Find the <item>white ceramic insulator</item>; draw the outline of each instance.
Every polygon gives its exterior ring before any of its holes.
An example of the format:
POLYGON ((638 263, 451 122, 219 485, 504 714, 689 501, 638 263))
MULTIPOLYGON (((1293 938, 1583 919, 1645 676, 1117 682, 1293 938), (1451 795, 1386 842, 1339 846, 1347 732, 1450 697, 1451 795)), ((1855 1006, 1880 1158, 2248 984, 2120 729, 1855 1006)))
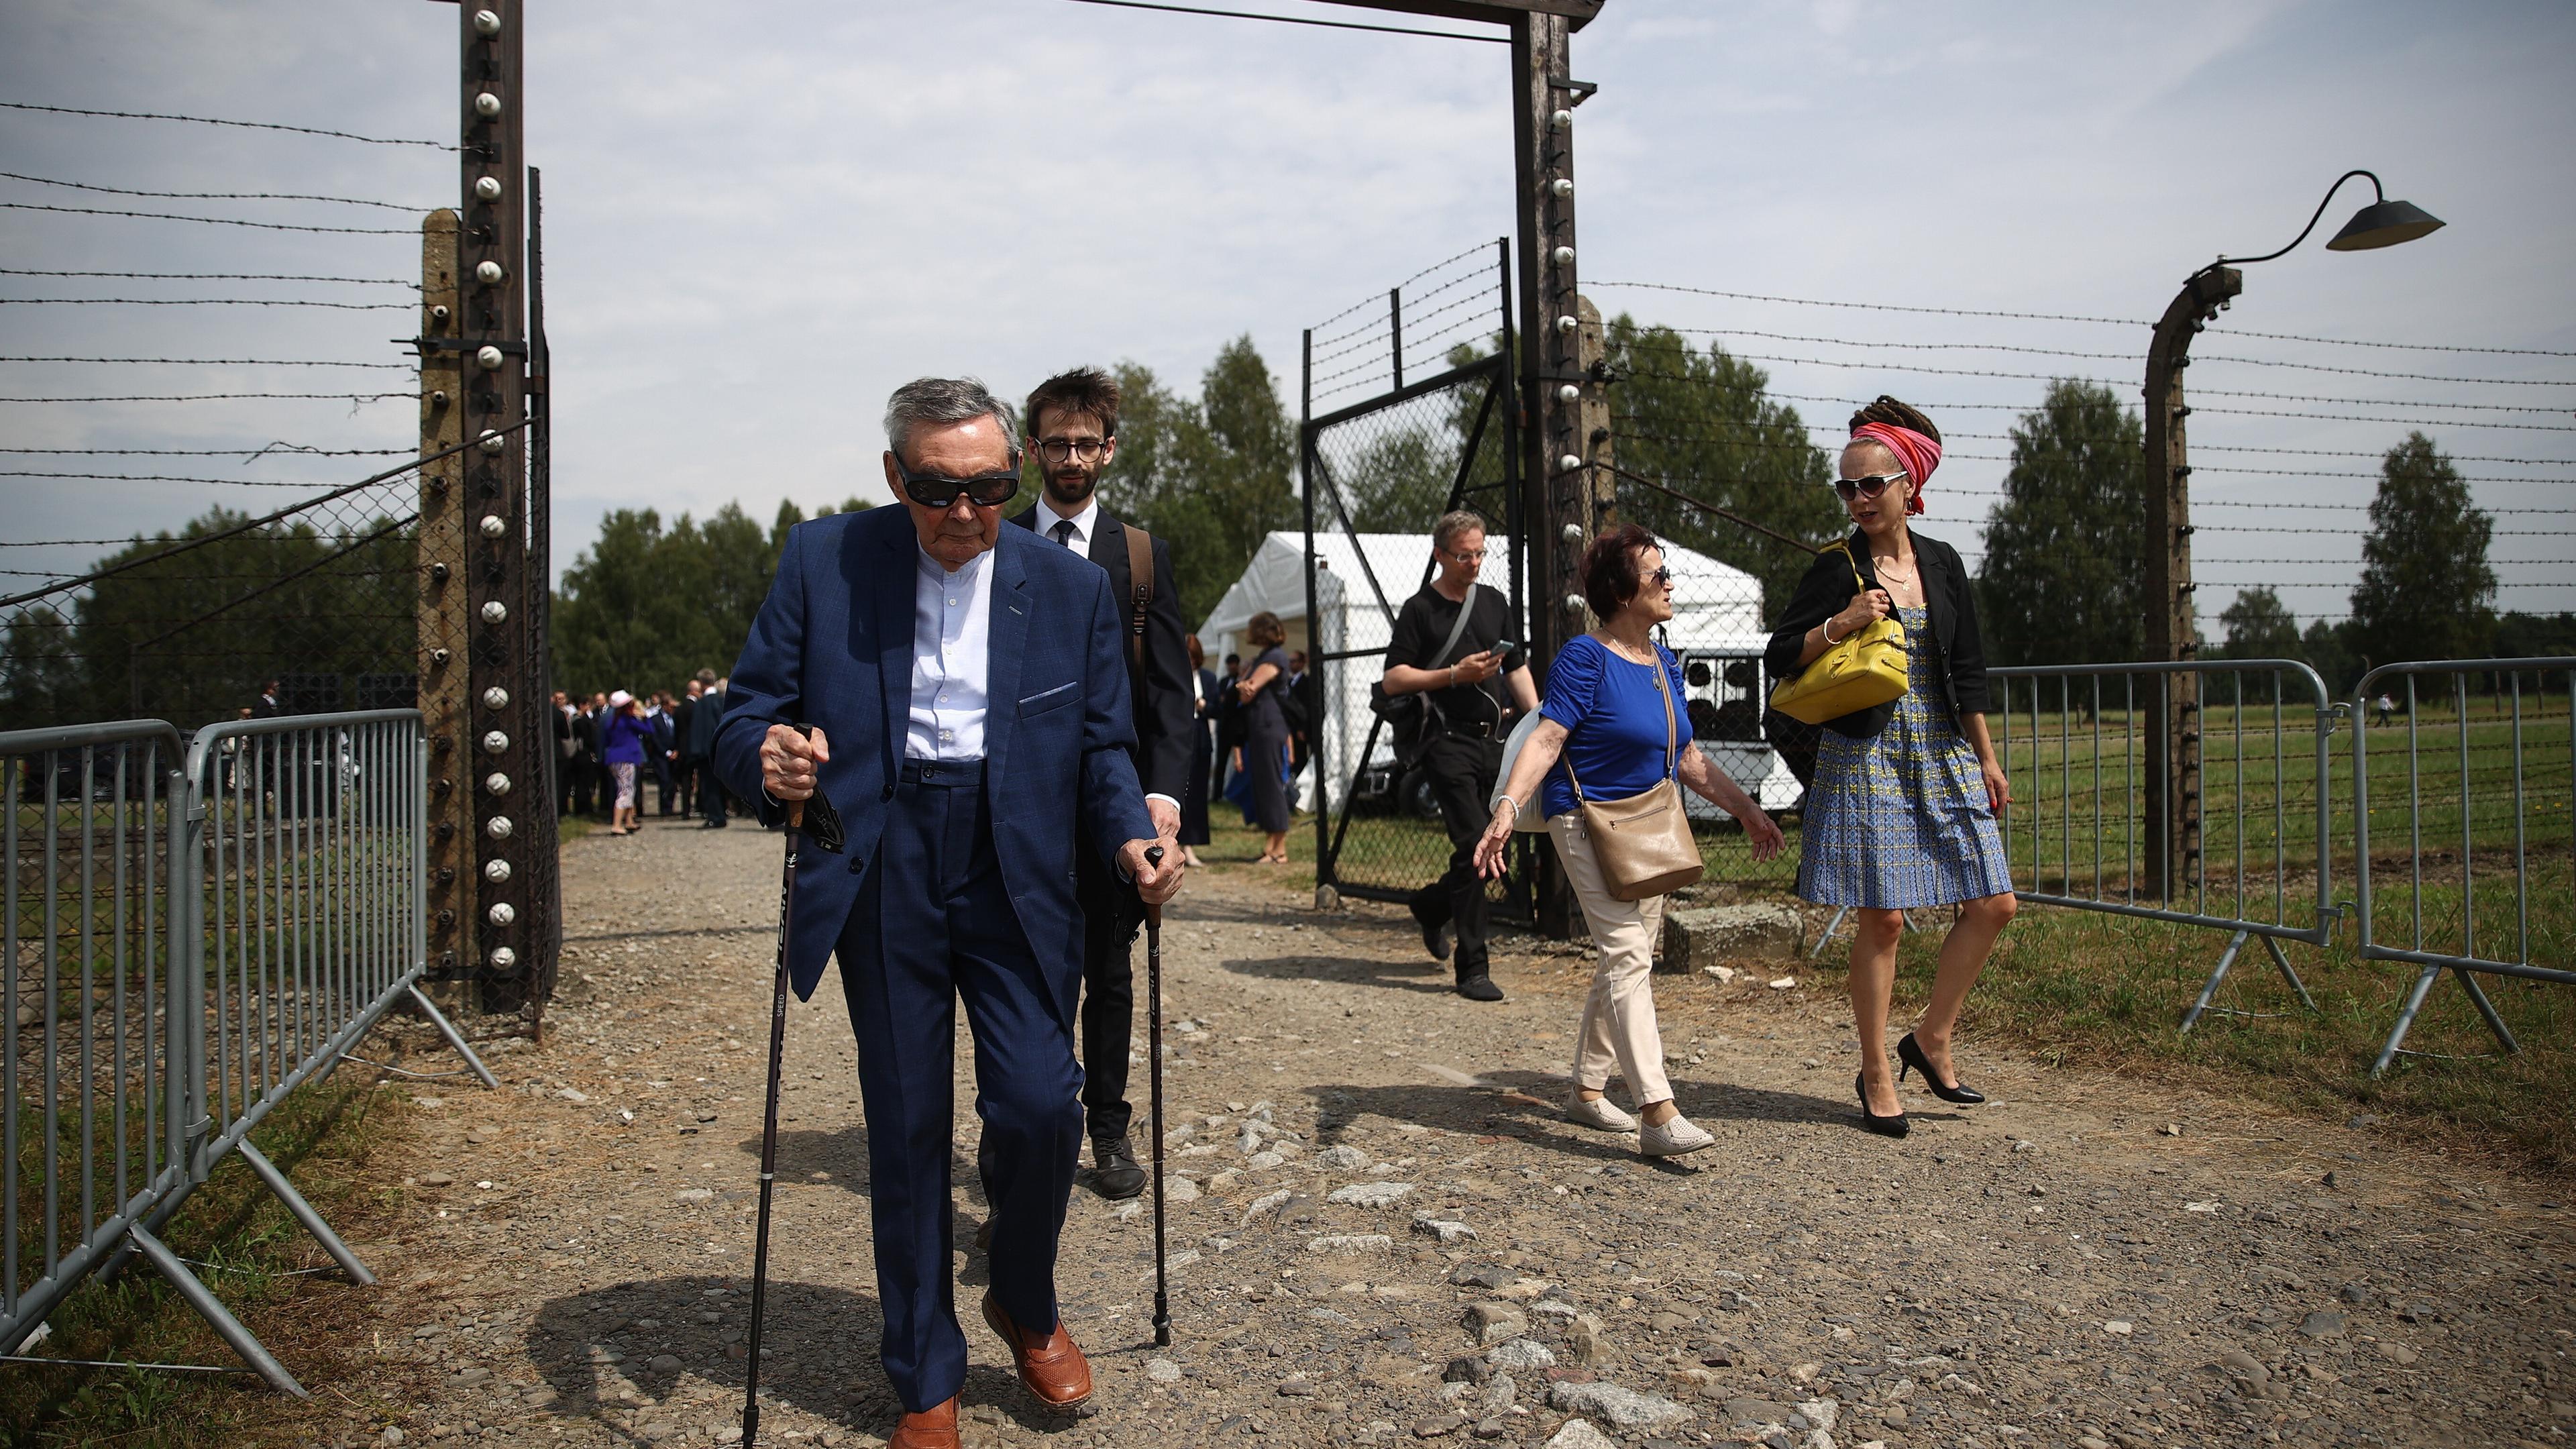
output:
POLYGON ((515 921, 515 908, 505 902, 496 902, 486 910, 486 920, 495 927, 507 927, 515 921))
POLYGON ((502 452, 506 445, 506 439, 496 431, 487 430, 478 441, 482 451, 488 455, 496 455, 502 452))
POLYGON ((504 363, 504 354, 497 346, 485 345, 477 350, 475 357, 477 364, 485 370, 498 370, 504 363))
POLYGON ((507 689, 501 686, 496 685, 488 688, 482 693, 482 701, 487 708, 498 710, 508 707, 511 697, 507 689))
POLYGON ((1566 198, 1572 196, 1574 189, 1574 184, 1569 178, 1559 178, 1550 183, 1550 188, 1554 195, 1560 198, 1566 198))
POLYGON ((1558 393, 1561 402, 1570 404, 1578 402, 1581 396, 1581 388, 1577 385, 1569 383, 1560 386, 1558 393))
POLYGON ((516 952, 505 945, 494 948, 488 955, 487 960, 492 967, 498 970, 508 970, 514 967, 517 960, 516 952))
POLYGON ((1558 462, 1560 471, 1572 471, 1580 468, 1584 465, 1582 458, 1573 454, 1560 455, 1558 462))
POLYGON ((503 191, 501 182, 496 177, 487 176, 478 178, 473 185, 476 197, 486 202, 495 202, 501 198, 503 191))
POLYGON ((497 36, 502 28, 502 18, 493 10, 486 8, 476 10, 473 19, 473 26, 478 34, 487 37, 497 36))
POLYGON ((493 772, 485 777, 483 784, 487 792, 497 797, 507 795, 511 788, 511 780, 505 773, 493 772))
POLYGON ((1566 109, 1560 109, 1553 112, 1551 118, 1551 124, 1555 129, 1562 130, 1570 128, 1572 117, 1571 111, 1566 109))
POLYGON ((505 816, 496 816, 487 821, 486 832, 489 837, 495 840, 504 840, 510 838, 514 829, 511 820, 505 816))
POLYGON ((483 868, 483 875, 487 881, 497 884, 506 882, 511 878, 512 869, 508 861, 496 858, 486 862, 483 868))
POLYGON ((481 737, 481 748, 488 754, 498 755, 507 751, 510 743, 509 736, 504 731, 492 730, 481 737))
POLYGON ((476 275, 479 281, 486 285, 499 285, 505 277, 504 269, 496 262, 487 260, 477 264, 476 275))
POLYGON ((480 520, 479 527, 484 537, 497 539, 503 536, 507 528, 506 520, 495 514, 487 514, 480 520))
POLYGON ((1558 330, 1562 333, 1573 333, 1579 327, 1579 319, 1571 314, 1558 317, 1556 325, 1558 330))
POLYGON ((487 624, 498 625, 506 622, 508 615, 507 606, 498 600, 486 602, 481 611, 481 616, 487 624))
POLYGON ((1588 607, 1587 602, 1581 595, 1569 594, 1563 598, 1563 606, 1569 611, 1578 613, 1588 607))
POLYGON ((473 103, 474 111, 486 120, 498 118, 503 110, 502 100, 495 94, 487 91, 478 93, 473 103))
POLYGON ((1570 246, 1560 246, 1554 249, 1553 256, 1555 262, 1560 266, 1573 264, 1575 256, 1574 249, 1570 246))

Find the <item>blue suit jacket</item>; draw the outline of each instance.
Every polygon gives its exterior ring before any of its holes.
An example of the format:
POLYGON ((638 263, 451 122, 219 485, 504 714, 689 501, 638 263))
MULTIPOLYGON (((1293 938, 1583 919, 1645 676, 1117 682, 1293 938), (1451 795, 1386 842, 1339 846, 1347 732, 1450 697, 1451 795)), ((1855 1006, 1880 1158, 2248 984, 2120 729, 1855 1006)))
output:
MULTIPOLYGON (((864 872, 873 867, 905 747, 914 651, 914 607, 919 548, 908 510, 894 505, 818 519, 791 529, 772 585, 736 666, 712 757, 720 778, 774 826, 785 818, 763 789, 758 749, 772 723, 807 723, 822 729, 831 749, 819 782, 845 822, 848 854, 840 858, 809 849, 800 856, 788 965, 799 998, 809 998, 858 898, 864 872)), ((1041 967, 1079 969, 1081 922, 1073 886, 1077 822, 1106 850, 1155 835, 1130 754, 1135 739, 1121 647, 1123 620, 1102 570, 1025 530, 1005 526, 994 549, 985 730, 987 792, 995 850, 1017 917, 1041 967)), ((923 887, 889 880, 889 890, 923 887)))

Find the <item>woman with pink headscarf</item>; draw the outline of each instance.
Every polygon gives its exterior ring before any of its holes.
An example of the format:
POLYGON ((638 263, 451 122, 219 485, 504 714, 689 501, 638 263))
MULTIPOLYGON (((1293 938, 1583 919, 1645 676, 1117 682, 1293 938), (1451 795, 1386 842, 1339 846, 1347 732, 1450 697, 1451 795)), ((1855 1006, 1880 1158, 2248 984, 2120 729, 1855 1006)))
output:
POLYGON ((1855 1087, 1866 1128, 1900 1138, 1909 1130, 1896 1084, 1911 1070, 1943 1101, 1975 1104, 1985 1098, 1959 1081, 1949 1050, 1961 1005, 2017 904, 1997 824, 2010 797, 1986 727, 1988 685, 1970 578, 1955 548, 1911 529, 1942 453, 1938 430, 1919 411, 1884 395, 1853 417, 1835 486, 1855 527, 1846 548, 1822 554, 1801 580, 1765 653, 1772 678, 1789 679, 1872 621, 1895 615, 1905 628, 1909 691, 1890 703, 1829 720, 1821 728, 1814 779, 1803 814, 1798 893, 1804 900, 1850 908, 1856 917, 1848 986, 1863 1056, 1855 1087), (1896 1044, 1899 1065, 1891 1075, 1885 1040, 1899 940, 1909 908, 1958 905, 1961 909, 1942 945, 1932 995, 1914 1029, 1896 1044))

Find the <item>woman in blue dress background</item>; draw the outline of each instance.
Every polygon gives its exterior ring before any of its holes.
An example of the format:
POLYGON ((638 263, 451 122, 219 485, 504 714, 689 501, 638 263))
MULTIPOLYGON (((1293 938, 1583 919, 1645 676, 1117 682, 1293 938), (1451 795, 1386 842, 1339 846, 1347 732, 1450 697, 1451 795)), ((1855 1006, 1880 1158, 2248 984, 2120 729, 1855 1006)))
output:
POLYGON ((2009 787, 1986 728, 1988 685, 1970 579, 1955 548, 1908 527, 1941 456, 1938 430, 1919 411, 1884 395, 1854 416, 1835 485, 1856 528, 1846 548, 1821 554, 1799 585, 1765 654, 1772 678, 1791 678, 1853 632, 1893 613, 1905 628, 1910 688, 1899 700, 1825 722, 1803 823, 1798 895, 1812 902, 1852 908, 1856 920, 1848 984, 1862 1054, 1855 1089, 1867 1128, 1887 1136, 1908 1131, 1897 1084, 1910 1069, 1946 1102, 1985 1100, 1958 1080, 1950 1048, 1961 1006, 2017 905, 1997 822, 2009 803, 2009 787), (1885 1040, 1899 939, 1908 909, 1955 904, 1961 909, 1941 948, 1932 995, 1913 1030, 1897 1043, 1898 1067, 1891 1074, 1885 1040))

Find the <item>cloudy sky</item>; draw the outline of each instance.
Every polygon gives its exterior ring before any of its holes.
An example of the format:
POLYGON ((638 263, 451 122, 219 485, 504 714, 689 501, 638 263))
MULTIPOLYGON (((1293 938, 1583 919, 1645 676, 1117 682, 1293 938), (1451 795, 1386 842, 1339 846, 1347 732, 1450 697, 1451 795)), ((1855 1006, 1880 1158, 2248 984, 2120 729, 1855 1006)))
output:
MULTIPOLYGON (((2576 8, 2562 4, 2170 3, 2155 6, 1614 0, 1574 44, 1575 74, 1601 86, 1576 127, 1583 276, 1603 310, 1726 334, 1819 424, 1881 390, 1920 400, 1954 437, 1925 528, 1971 546, 2020 410, 2057 374, 2104 377, 2134 397, 2151 320, 2196 265, 2288 242, 2341 171, 2363 165, 2451 226, 2405 248, 2336 255, 2319 244, 2369 193, 2349 185, 2305 248, 2247 271, 2246 296, 2200 346, 2194 440, 2205 609, 2243 582, 2277 582, 2303 615, 2342 611, 2377 454, 2418 421, 2455 455, 2496 517, 2503 607, 2576 608, 2576 469, 2564 461, 2576 419, 2576 91, 2576 8), (2072 323, 1747 301, 1703 292, 2120 320, 2072 323)), ((1009 395, 1068 363, 1134 359, 1186 384, 1228 338, 1250 332, 1293 401, 1299 329, 1511 227, 1503 46, 1141 12, 1054 0, 723 6, 634 1, 529 8, 527 138, 545 177, 549 328, 556 354, 556 566, 617 506, 696 511, 880 493, 876 414, 889 387, 918 373, 975 372, 1009 395)), ((306 233, 0 208, 0 299, 223 296, 390 304, 392 309, 0 304, 0 354, 397 362, 413 320, 400 287, 334 282, 188 282, 27 276, 24 271, 220 272, 416 279, 416 211, 308 202, 141 199, 0 178, 0 203, 165 211, 399 234, 306 233)), ((415 0, 18 0, 0 9, 0 101, 239 118, 398 138, 453 138, 456 10, 415 0)), ((323 194, 426 208, 455 195, 454 160, 435 148, 0 109, 0 171, 136 190, 323 194)), ((396 400, 0 405, 0 448, 408 447, 413 408, 396 400)), ((176 524, 214 502, 274 508, 296 489, 0 477, 0 542, 103 538, 176 524)), ((6 363, 0 397, 403 389, 401 370, 6 363)), ((0 467, 325 483, 362 475, 367 458, 87 458, 8 452, 0 467)), ((76 570, 97 547, 8 547, 9 569, 76 570)), ((1351 19, 1311 0, 1234 0, 1228 8, 1351 19)))

